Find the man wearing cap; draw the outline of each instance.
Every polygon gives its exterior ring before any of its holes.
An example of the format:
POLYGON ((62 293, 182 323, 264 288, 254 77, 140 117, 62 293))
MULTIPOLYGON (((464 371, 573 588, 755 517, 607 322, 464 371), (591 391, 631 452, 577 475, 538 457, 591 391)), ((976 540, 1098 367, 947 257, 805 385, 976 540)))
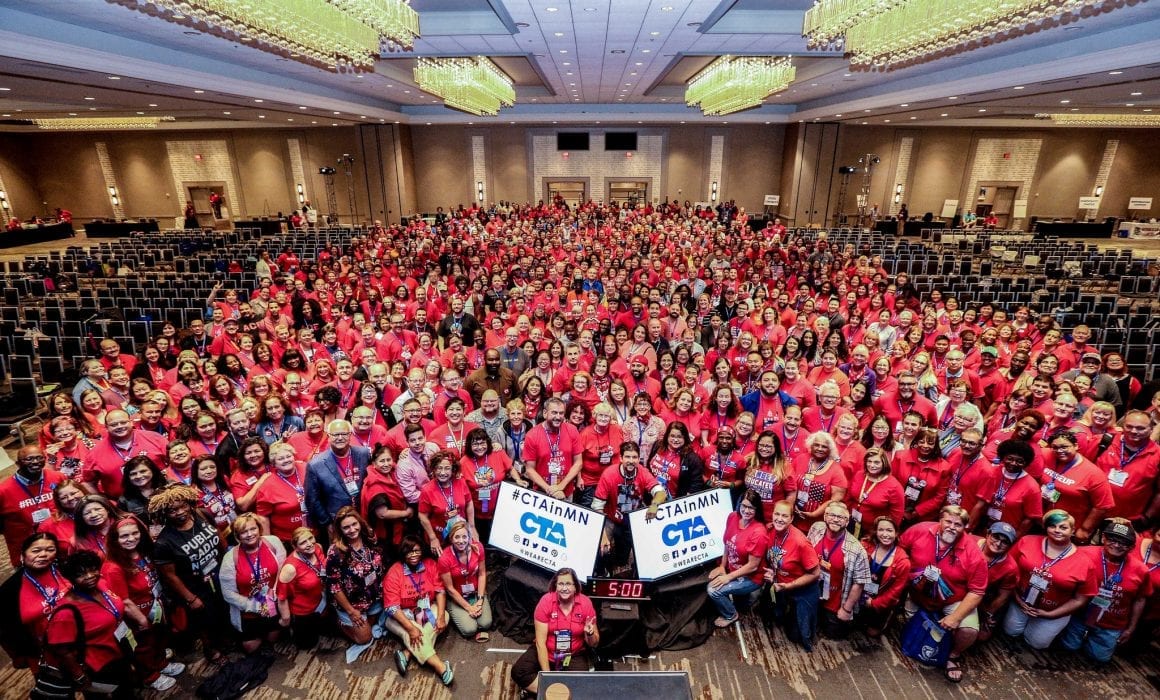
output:
POLYGON ((1086 656, 1100 663, 1108 663, 1118 646, 1132 636, 1154 591, 1148 566, 1141 559, 1128 555, 1136 542, 1136 534, 1128 522, 1120 517, 1108 520, 1101 533, 1102 546, 1083 547, 1080 554, 1091 559, 1093 573, 1097 577, 1098 593, 1088 604, 1086 610, 1076 613, 1060 638, 1063 647, 1072 651, 1082 650, 1086 656))
POLYGON ((988 530, 986 536, 978 537, 977 544, 987 564, 988 576, 987 590, 979 607, 980 619, 980 641, 985 641, 991 637, 995 628, 999 614, 1007 604, 1018 583, 1019 577, 1019 569, 1017 563, 1008 554, 1017 537, 1015 529, 1006 522, 995 522, 988 530))
POLYGON ((648 357, 643 353, 638 353, 629 358, 629 375, 624 379, 630 398, 642 392, 653 398, 659 395, 661 387, 659 382, 648 375, 648 357))
POLYGON ((238 318, 232 317, 227 317, 223 322, 224 332, 213 340, 210 345, 210 353, 215 357, 220 357, 225 354, 238 354, 241 350, 239 344, 239 322, 238 318))
POLYGON ((1126 413, 1122 421, 1122 432, 1116 436, 1108 447, 1097 459, 1097 466, 1107 474, 1115 505, 1107 515, 1126 518, 1142 529, 1146 526, 1147 520, 1160 514, 1160 494, 1155 486, 1160 473, 1160 446, 1151 439, 1152 426, 1148 414, 1142 411, 1133 410, 1126 413))
POLYGON ((1113 404, 1118 412, 1124 409, 1119 390, 1113 378, 1099 372, 1103 362, 1101 356, 1095 352, 1085 352, 1081 357, 1079 368, 1062 374, 1061 378, 1068 381, 1074 380, 1078 375, 1083 374, 1091 378, 1092 386, 1088 395, 1095 401, 1105 401, 1113 404))
POLYGON ((911 565, 910 596, 905 605, 904 614, 909 618, 921 608, 932 614, 943 628, 953 634, 953 642, 945 673, 949 681, 958 682, 962 680, 961 656, 978 638, 980 624, 977 609, 986 592, 988 581, 987 560, 976 544, 965 537, 969 516, 961 506, 943 506, 938 521, 917 523, 905 531, 898 542, 910 555, 911 565))
POLYGON ((999 404, 1005 401, 1010 392, 1010 387, 998 364, 999 350, 993 346, 985 346, 979 349, 979 364, 978 373, 980 394, 975 402, 985 415, 992 405, 999 404))

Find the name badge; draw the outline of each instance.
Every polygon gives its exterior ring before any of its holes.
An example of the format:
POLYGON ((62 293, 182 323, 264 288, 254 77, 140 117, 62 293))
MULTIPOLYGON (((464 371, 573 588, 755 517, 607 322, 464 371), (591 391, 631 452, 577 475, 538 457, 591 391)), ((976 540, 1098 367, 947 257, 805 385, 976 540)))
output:
POLYGON ((426 597, 422 597, 417 600, 417 607, 421 610, 428 610, 430 607, 430 599, 426 597))
POLYGON ((612 449, 607 449, 602 450, 599 456, 599 463, 603 465, 608 465, 611 463, 613 454, 612 449))
POLYGON ((548 466, 549 475, 558 476, 563 473, 563 460, 558 458, 549 459, 548 466))
POLYGON ((469 598, 475 595, 476 591, 475 585, 470 583, 466 583, 461 586, 461 593, 465 598, 469 598))
POLYGON ((121 621, 114 631, 115 639, 119 642, 123 641, 127 643, 131 650, 135 650, 137 646, 137 642, 132 632, 128 626, 124 621, 121 621))
POLYGON ((946 501, 948 505, 960 505, 962 500, 962 494, 957 491, 948 491, 946 501))
POLYGON ((557 654, 570 654, 572 649, 572 635, 571 630, 557 630, 555 633, 555 643, 554 647, 557 654))
POLYGON ((51 516, 51 510, 48 508, 41 508, 32 512, 31 516, 33 524, 37 524, 48 520, 51 516))
POLYGON ((1100 587, 1097 595, 1091 601, 1091 605, 1103 611, 1111 607, 1115 597, 1115 593, 1112 589, 1105 587, 1100 587))
POLYGON ((905 487, 904 494, 906 500, 912 501, 916 501, 920 498, 921 494, 921 490, 911 486, 905 487))
POLYGON ((1046 501, 1054 504, 1060 499, 1061 495, 1059 491, 1054 488, 1049 484, 1048 484, 1041 487, 1041 497, 1046 501))
POLYGON ((1003 513, 1001 508, 991 507, 986 510, 987 517, 993 521, 999 521, 1002 519, 1003 513))
POLYGON ((879 584, 872 581, 864 584, 863 593, 869 596, 874 596, 878 594, 879 590, 879 584))
POLYGON ((1109 470, 1108 476, 1109 482, 1113 485, 1120 487, 1124 486, 1128 478, 1129 474, 1126 470, 1115 468, 1109 470))
POLYGON ((830 598, 831 588, 831 582, 830 573, 822 570, 820 578, 820 593, 819 598, 822 600, 827 600, 830 598))
POLYGON ((1030 577, 1029 584, 1032 588, 1041 591, 1046 591, 1050 582, 1048 578, 1041 574, 1033 572, 1030 577))
POLYGON ((927 565, 923 572, 924 578, 931 582, 937 582, 941 577, 941 571, 937 566, 931 565, 927 565))
POLYGON ((862 512, 857 509, 851 510, 851 520, 856 523, 861 523, 863 518, 862 512))
POLYGON ((247 486, 251 486, 255 484, 257 480, 258 476, 249 476, 245 481, 245 482, 247 486))
POLYGON ((358 494, 359 490, 359 486, 356 482, 350 481, 350 482, 344 482, 345 488, 349 495, 354 496, 358 494))

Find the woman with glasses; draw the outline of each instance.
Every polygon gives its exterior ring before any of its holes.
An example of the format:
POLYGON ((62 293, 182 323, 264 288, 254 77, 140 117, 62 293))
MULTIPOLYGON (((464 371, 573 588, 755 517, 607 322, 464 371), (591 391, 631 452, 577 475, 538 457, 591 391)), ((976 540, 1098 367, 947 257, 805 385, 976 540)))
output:
POLYGON ((482 428, 475 428, 470 431, 465 439, 466 443, 465 454, 460 461, 460 470, 471 493, 476 526, 479 530, 479 538, 486 542, 490 534, 491 524, 496 509, 500 485, 512 467, 512 463, 504 451, 496 450, 486 430, 482 428))
POLYGON ((1049 439, 1050 456, 1038 478, 1044 509, 1060 508, 1076 518, 1077 528, 1074 537, 1078 543, 1086 543, 1104 517, 1115 505, 1107 475, 1078 451, 1079 438, 1071 431, 1065 429, 1053 433, 1049 439))
POLYGON ((522 689, 533 696, 538 692, 538 676, 541 671, 587 671, 590 667, 589 651, 599 647, 600 639, 595 610, 591 600, 580 592, 579 580, 573 569, 565 568, 558 571, 549 582, 547 591, 541 598, 534 611, 535 642, 512 666, 511 679, 522 689))
POLYGON ((412 658, 422 664, 430 666, 439 677, 444 686, 450 686, 454 677, 451 665, 440 658, 435 649, 436 638, 446 630, 448 623, 447 598, 436 561, 425 557, 420 539, 409 535, 404 537, 399 549, 400 560, 388 571, 383 584, 384 626, 403 643, 403 648, 395 652, 396 665, 401 676, 406 676, 412 658))
POLYGON ((713 624, 719 628, 726 628, 738 620, 738 612, 733 601, 734 596, 743 598, 760 588, 763 578, 763 557, 767 547, 767 533, 764 523, 761 498, 754 491, 746 491, 739 501, 737 511, 728 516, 723 540, 725 549, 718 565, 709 574, 708 595, 720 614, 713 624))

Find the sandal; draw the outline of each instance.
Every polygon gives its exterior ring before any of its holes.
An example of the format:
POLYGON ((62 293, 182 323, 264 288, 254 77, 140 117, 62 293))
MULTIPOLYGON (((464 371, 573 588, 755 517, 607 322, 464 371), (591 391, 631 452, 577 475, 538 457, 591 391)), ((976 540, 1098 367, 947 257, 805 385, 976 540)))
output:
POLYGON ((954 683, 960 683, 963 679, 962 656, 955 658, 948 658, 944 671, 944 675, 947 681, 954 683))
POLYGON ((489 641, 490 637, 489 633, 485 631, 481 631, 474 636, 474 641, 478 643, 485 643, 489 641))
POLYGON ((736 615, 731 618, 719 617, 714 621, 714 625, 718 628, 724 629, 729 627, 739 619, 739 615, 736 615))

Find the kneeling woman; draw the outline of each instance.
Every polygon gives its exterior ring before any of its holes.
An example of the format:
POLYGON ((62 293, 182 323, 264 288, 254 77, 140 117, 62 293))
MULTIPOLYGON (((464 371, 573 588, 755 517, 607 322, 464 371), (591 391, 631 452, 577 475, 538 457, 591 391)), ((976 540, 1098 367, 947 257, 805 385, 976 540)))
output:
POLYGON ((452 667, 440 658, 435 650, 436 638, 447 629, 446 596, 435 560, 424 558, 422 543, 418 538, 410 535, 404 537, 399 549, 401 560, 392 566, 385 579, 383 589, 383 600, 386 608, 385 627, 403 642, 405 649, 396 651, 396 664, 401 675, 406 675, 411 657, 432 668, 446 687, 454 681, 452 667))
POLYGON ((764 580, 768 583, 772 605, 764 616, 768 627, 775 619, 785 624, 788 637, 808 651, 812 651, 819 604, 819 590, 817 582, 821 575, 820 558, 805 534, 793 525, 794 501, 782 500, 774 504, 771 518, 772 528, 769 535, 764 580))
POLYGON ((482 544, 471 539, 467 523, 460 518, 450 524, 445 548, 438 562, 438 571, 449 601, 448 610, 452 621, 459 632, 465 637, 473 637, 478 642, 486 642, 490 638, 488 632, 492 624, 492 612, 486 596, 487 573, 486 568, 486 558, 482 544))
POLYGON ((234 521, 233 528, 238 544, 227 552, 222 562, 220 575, 223 597, 229 606, 231 623, 239 631, 243 650, 247 653, 253 653, 265 642, 275 642, 279 629, 276 591, 279 571, 286 558, 286 552, 280 540, 272 535, 262 535, 259 517, 252 513, 242 513, 234 521))
POLYGON ((322 625, 322 614, 328 605, 325 594, 326 562, 318 546, 313 531, 306 527, 298 527, 292 535, 293 552, 287 556, 279 573, 277 593, 280 626, 291 628, 295 644, 300 649, 310 649, 317 645, 322 625))
POLYGON ((749 490, 739 500, 737 511, 728 516, 724 537, 724 551, 719 565, 709 573, 708 595, 718 610, 719 616, 714 623, 719 628, 727 627, 738 619, 738 613, 731 596, 745 597, 762 586, 762 560, 767 547, 766 530, 763 519, 761 498, 755 491, 749 490))
POLYGON ((587 652, 598 647, 600 639, 594 606, 588 597, 579 592, 578 577, 572 568, 563 568, 549 581, 548 590, 541 598, 534 611, 535 642, 515 663, 511 672, 512 679, 521 688, 534 695, 538 689, 538 674, 543 671, 586 671, 591 667, 587 652))

